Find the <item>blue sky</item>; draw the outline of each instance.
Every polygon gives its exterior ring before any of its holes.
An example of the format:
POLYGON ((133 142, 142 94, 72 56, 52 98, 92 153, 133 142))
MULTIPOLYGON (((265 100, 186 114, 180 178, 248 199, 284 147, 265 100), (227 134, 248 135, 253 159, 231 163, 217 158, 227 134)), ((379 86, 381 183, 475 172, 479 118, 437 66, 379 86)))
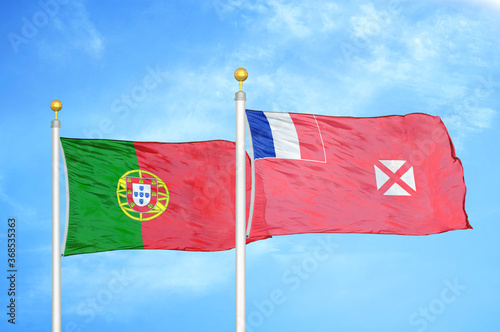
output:
MULTIPOLYGON (((50 331, 51 319, 51 121, 50 103, 54 98, 63 101, 61 136, 171 142, 217 139, 235 140, 234 92, 239 88, 232 75, 237 67, 245 67, 250 75, 244 86, 249 109, 351 116, 373 116, 422 112, 443 117, 464 166, 467 189, 466 208, 473 229, 421 237, 353 234, 314 234, 276 237, 247 246, 247 303, 248 331, 397 331, 492 331, 497 328, 500 311, 499 223, 498 124, 500 77, 500 5, 494 1, 287 1, 267 0, 248 2, 238 0, 194 1, 71 1, 65 0, 17 1, 1 1, 0 51, 2 110, 0 189, 0 267, 0 325, 2 331, 50 331), (7 323, 6 237, 8 217, 18 220, 18 300, 16 328, 7 323)), ((234 331, 234 251, 208 253, 143 250, 115 252, 66 257, 62 259, 62 331, 234 331)))

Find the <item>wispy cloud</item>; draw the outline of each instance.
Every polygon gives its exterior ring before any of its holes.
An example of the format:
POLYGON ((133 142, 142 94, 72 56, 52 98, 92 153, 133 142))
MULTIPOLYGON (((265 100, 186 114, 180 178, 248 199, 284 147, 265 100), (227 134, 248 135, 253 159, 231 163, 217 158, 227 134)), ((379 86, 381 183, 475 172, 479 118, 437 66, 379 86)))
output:
POLYGON ((297 38, 307 38, 314 34, 331 32, 338 27, 333 18, 338 7, 334 3, 316 2, 299 2, 267 1, 268 15, 266 27, 270 32, 297 38))
MULTIPOLYGON (((142 106, 157 121, 144 125, 145 130, 139 135, 142 140, 162 139, 175 140, 179 137, 188 137, 192 140, 233 137, 233 128, 228 125, 233 117, 232 91, 237 87, 231 73, 240 65, 248 66, 250 78, 246 84, 248 95, 247 107, 267 110, 342 115, 369 116, 393 113, 426 112, 445 117, 457 114, 454 105, 475 89, 477 74, 482 75, 500 51, 490 32, 491 16, 486 24, 465 11, 437 11, 415 19, 413 6, 403 2, 393 6, 361 2, 342 6, 319 1, 304 5, 297 2, 283 3, 273 0, 249 4, 241 1, 226 1, 221 9, 225 19, 239 15, 245 23, 235 19, 234 24, 245 25, 247 29, 242 29, 241 45, 225 53, 223 48, 217 50, 220 54, 207 58, 203 70, 193 70, 187 67, 169 68, 167 75, 167 83, 158 88, 142 106), (323 51, 331 56, 319 56, 316 48, 303 48, 296 52, 296 44, 300 41, 310 46, 321 41, 323 51), (341 42, 348 43, 355 49, 346 59, 342 54, 341 42), (295 54, 293 62, 283 57, 284 52, 295 54), (181 117, 173 116, 180 108, 186 113, 181 117), (252 42, 258 34, 261 42, 257 44, 252 42), (339 35, 351 36, 343 41, 339 35), (459 72, 452 68, 464 68, 459 72)), ((496 111, 482 99, 474 110, 461 111, 459 118, 467 122, 467 127, 479 130, 488 128, 486 124, 493 119, 496 111), (472 121, 471 116, 479 118, 472 121)), ((135 116, 139 122, 147 119, 138 111, 135 116)), ((459 121, 447 121, 449 126, 458 128, 459 121)))
POLYGON ((73 2, 74 12, 69 16, 67 21, 60 22, 59 30, 68 38, 72 40, 73 47, 79 50, 85 50, 90 56, 99 57, 104 50, 104 39, 98 31, 93 23, 87 10, 82 2, 73 2))
POLYGON ((494 58, 500 55, 500 48, 492 38, 490 30, 495 18, 487 15, 481 20, 462 9, 451 12, 438 10, 417 20, 411 16, 412 7, 401 7, 400 13, 389 16, 383 7, 378 8, 371 4, 360 6, 360 12, 350 18, 352 36, 359 38, 350 41, 353 48, 348 59, 351 68, 343 81, 366 82, 372 92, 367 97, 378 102, 402 97, 414 101, 403 106, 402 112, 426 112, 442 116, 458 141, 470 134, 489 128, 497 112, 491 105, 496 82, 487 86, 481 86, 481 82, 486 80, 495 66, 494 58), (476 93, 477 88, 487 92, 477 98, 476 93))
POLYGON ((252 2, 237 0, 229 0, 225 1, 214 1, 213 5, 221 20, 227 19, 237 14, 245 23, 248 28, 275 35, 279 35, 281 40, 285 42, 289 40, 297 39, 302 40, 329 33, 341 28, 336 19, 337 14, 339 7, 336 3, 320 1, 312 1, 308 2, 298 1, 263 0, 252 2))
MULTIPOLYGON (((211 65, 207 64, 203 70, 195 70, 181 66, 177 68, 170 68, 163 71, 164 83, 154 90, 148 96, 131 114, 131 118, 142 130, 137 133, 134 138, 138 140, 191 141, 213 139, 230 139, 234 134, 234 128, 227 125, 227 121, 231 121, 234 114, 234 105, 232 105, 233 91, 236 91, 237 83, 232 76, 234 69, 230 69, 228 65, 218 64, 211 65)), ((120 134, 126 135, 131 133, 124 131, 120 134)))
POLYGON ((92 21, 89 13, 83 1, 73 1, 63 8, 58 15, 54 17, 53 25, 56 31, 50 39, 42 39, 38 42, 41 55, 57 58, 65 56, 70 52, 83 52, 93 58, 100 58, 105 50, 105 40, 92 21))

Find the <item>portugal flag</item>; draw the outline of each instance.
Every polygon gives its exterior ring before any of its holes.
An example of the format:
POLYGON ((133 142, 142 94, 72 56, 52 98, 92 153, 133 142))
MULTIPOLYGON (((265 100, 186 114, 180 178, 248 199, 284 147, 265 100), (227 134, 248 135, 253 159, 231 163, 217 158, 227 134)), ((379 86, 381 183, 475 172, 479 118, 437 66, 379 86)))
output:
POLYGON ((460 229, 471 228, 464 207, 466 190, 461 162, 455 155, 454 148, 447 131, 440 118, 424 114, 415 114, 369 118, 333 117, 303 114, 262 112, 247 110, 247 117, 249 124, 254 155, 255 177, 255 204, 252 231, 268 231, 270 235, 279 235, 305 233, 371 233, 417 235, 425 235, 460 229))
MULTIPOLYGON (((214 251, 235 248, 235 143, 226 141, 212 141, 188 143, 153 143, 104 140, 61 138, 67 178, 67 217, 64 256, 87 253, 123 249, 169 249, 199 251, 214 251)), ((255 230, 247 242, 268 237, 256 235, 255 230)), ((250 167, 248 162, 247 192, 250 196, 250 167)))

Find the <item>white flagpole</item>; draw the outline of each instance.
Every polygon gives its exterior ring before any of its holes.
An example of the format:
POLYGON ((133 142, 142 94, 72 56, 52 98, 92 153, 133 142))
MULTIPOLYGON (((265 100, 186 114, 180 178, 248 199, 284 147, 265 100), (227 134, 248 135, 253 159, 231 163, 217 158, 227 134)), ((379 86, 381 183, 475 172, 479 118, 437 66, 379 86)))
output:
POLYGON ((55 113, 55 119, 51 122, 52 134, 52 332, 61 332, 61 270, 60 253, 61 249, 60 242, 60 150, 60 122, 57 118, 58 113, 62 107, 61 101, 55 100, 51 104, 51 108, 55 113))
POLYGON ((236 246, 235 244, 236 257, 236 332, 246 332, 246 248, 246 163, 245 140, 245 108, 246 94, 242 89, 243 81, 247 79, 248 75, 247 70, 240 68, 235 71, 234 77, 240 82, 240 91, 236 92, 235 96, 236 108, 236 231, 236 246))

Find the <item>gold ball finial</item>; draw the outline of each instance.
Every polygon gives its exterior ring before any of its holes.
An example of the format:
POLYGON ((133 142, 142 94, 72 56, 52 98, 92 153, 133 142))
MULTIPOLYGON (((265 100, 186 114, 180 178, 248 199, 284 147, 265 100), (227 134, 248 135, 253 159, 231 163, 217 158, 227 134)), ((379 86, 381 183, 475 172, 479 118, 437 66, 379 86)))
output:
POLYGON ((62 103, 58 100, 53 100, 50 105, 51 109, 55 112, 55 118, 57 121, 57 116, 58 112, 62 109, 62 103))
POLYGON ((235 79, 239 81, 240 85, 240 91, 242 91, 243 80, 244 82, 248 77, 248 73, 246 69, 242 68, 238 68, 235 72, 234 75, 235 79))
POLYGON ((248 73, 246 69, 242 68, 238 68, 235 72, 234 75, 235 79, 239 81, 245 81, 248 77, 248 73))

